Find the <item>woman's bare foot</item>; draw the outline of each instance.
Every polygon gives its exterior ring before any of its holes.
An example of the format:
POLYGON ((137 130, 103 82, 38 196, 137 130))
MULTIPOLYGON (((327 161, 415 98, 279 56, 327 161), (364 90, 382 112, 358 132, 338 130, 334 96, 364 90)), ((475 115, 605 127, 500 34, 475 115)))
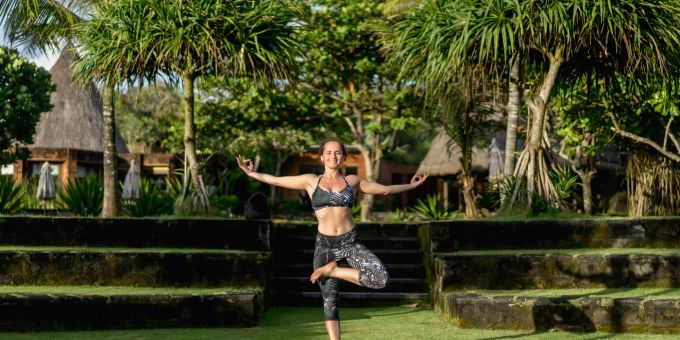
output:
POLYGON ((317 280, 323 277, 330 277, 332 273, 335 269, 337 267, 337 263, 336 261, 332 261, 325 265, 318 268, 314 270, 310 277, 310 280, 312 284, 316 283, 317 280))

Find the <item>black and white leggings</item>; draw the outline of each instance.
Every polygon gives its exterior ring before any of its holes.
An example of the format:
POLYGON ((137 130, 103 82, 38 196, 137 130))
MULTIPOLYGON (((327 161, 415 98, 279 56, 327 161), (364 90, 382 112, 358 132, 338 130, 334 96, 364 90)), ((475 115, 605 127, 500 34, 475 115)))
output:
MULTIPOLYGON (((361 243, 356 230, 353 230, 345 234, 336 236, 329 236, 318 233, 316 239, 313 266, 315 269, 333 261, 345 259, 351 267, 359 270, 359 281, 361 286, 376 289, 381 289, 385 287, 389 280, 389 276, 384 265, 377 256, 361 243)), ((321 289, 324 305, 324 314, 325 320, 339 320, 337 303, 339 294, 338 285, 338 279, 334 278, 322 278, 318 280, 321 289)))

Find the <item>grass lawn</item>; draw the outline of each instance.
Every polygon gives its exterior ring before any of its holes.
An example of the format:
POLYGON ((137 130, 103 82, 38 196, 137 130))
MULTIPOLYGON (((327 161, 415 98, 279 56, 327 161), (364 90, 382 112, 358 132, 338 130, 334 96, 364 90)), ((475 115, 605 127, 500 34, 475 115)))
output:
MULTIPOLYGON (((456 328, 428 309, 405 307, 384 307, 380 308, 341 308, 343 334, 345 339, 381 339, 400 340, 423 339, 481 340, 520 339, 651 339, 678 339, 678 335, 635 335, 600 333, 581 334, 560 332, 536 333, 525 331, 464 330, 456 328)), ((34 332, 28 333, 0 333, 2 339, 117 339, 244 339, 272 339, 276 340, 299 339, 327 339, 320 308, 271 308, 264 316, 257 327, 248 328, 196 329, 163 329, 104 331, 34 332)))

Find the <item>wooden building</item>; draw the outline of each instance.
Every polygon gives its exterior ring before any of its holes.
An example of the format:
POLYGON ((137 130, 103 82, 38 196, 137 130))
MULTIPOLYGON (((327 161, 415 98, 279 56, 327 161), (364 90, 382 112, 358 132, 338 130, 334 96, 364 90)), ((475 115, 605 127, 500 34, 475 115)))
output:
MULTIPOLYGON (((13 175, 17 182, 38 175, 43 162, 49 161, 52 167, 52 173, 62 185, 75 178, 82 177, 90 173, 103 174, 103 110, 102 99, 94 85, 84 87, 74 82, 71 70, 74 57, 70 47, 66 47, 61 53, 50 72, 52 79, 56 86, 56 90, 51 96, 52 111, 43 113, 36 127, 33 144, 29 146, 31 153, 30 158, 2 168, 2 175, 13 175)), ((166 154, 130 154, 124 140, 116 129, 116 149, 119 155, 118 165, 120 178, 123 178, 129 166, 129 161, 135 159, 143 175, 156 176, 167 176, 173 172, 174 155, 166 154)))

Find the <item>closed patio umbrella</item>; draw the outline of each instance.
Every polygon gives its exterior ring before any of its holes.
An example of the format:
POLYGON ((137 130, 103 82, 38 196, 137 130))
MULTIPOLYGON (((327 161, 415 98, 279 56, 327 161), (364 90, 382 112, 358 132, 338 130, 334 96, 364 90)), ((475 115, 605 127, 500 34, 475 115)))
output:
POLYGON ((53 177, 51 173, 51 168, 50 164, 46 160, 43 164, 41 168, 38 185, 36 197, 42 201, 46 201, 51 200, 55 198, 55 185, 53 177))
POLYGON ((494 137, 489 148, 489 182, 494 183, 504 176, 503 175, 504 162, 502 154, 498 146, 495 138, 494 137))
POLYGON ((123 187, 122 198, 125 200, 135 200, 139 198, 139 171, 136 166, 134 160, 132 160, 128 171, 126 175, 123 187))

